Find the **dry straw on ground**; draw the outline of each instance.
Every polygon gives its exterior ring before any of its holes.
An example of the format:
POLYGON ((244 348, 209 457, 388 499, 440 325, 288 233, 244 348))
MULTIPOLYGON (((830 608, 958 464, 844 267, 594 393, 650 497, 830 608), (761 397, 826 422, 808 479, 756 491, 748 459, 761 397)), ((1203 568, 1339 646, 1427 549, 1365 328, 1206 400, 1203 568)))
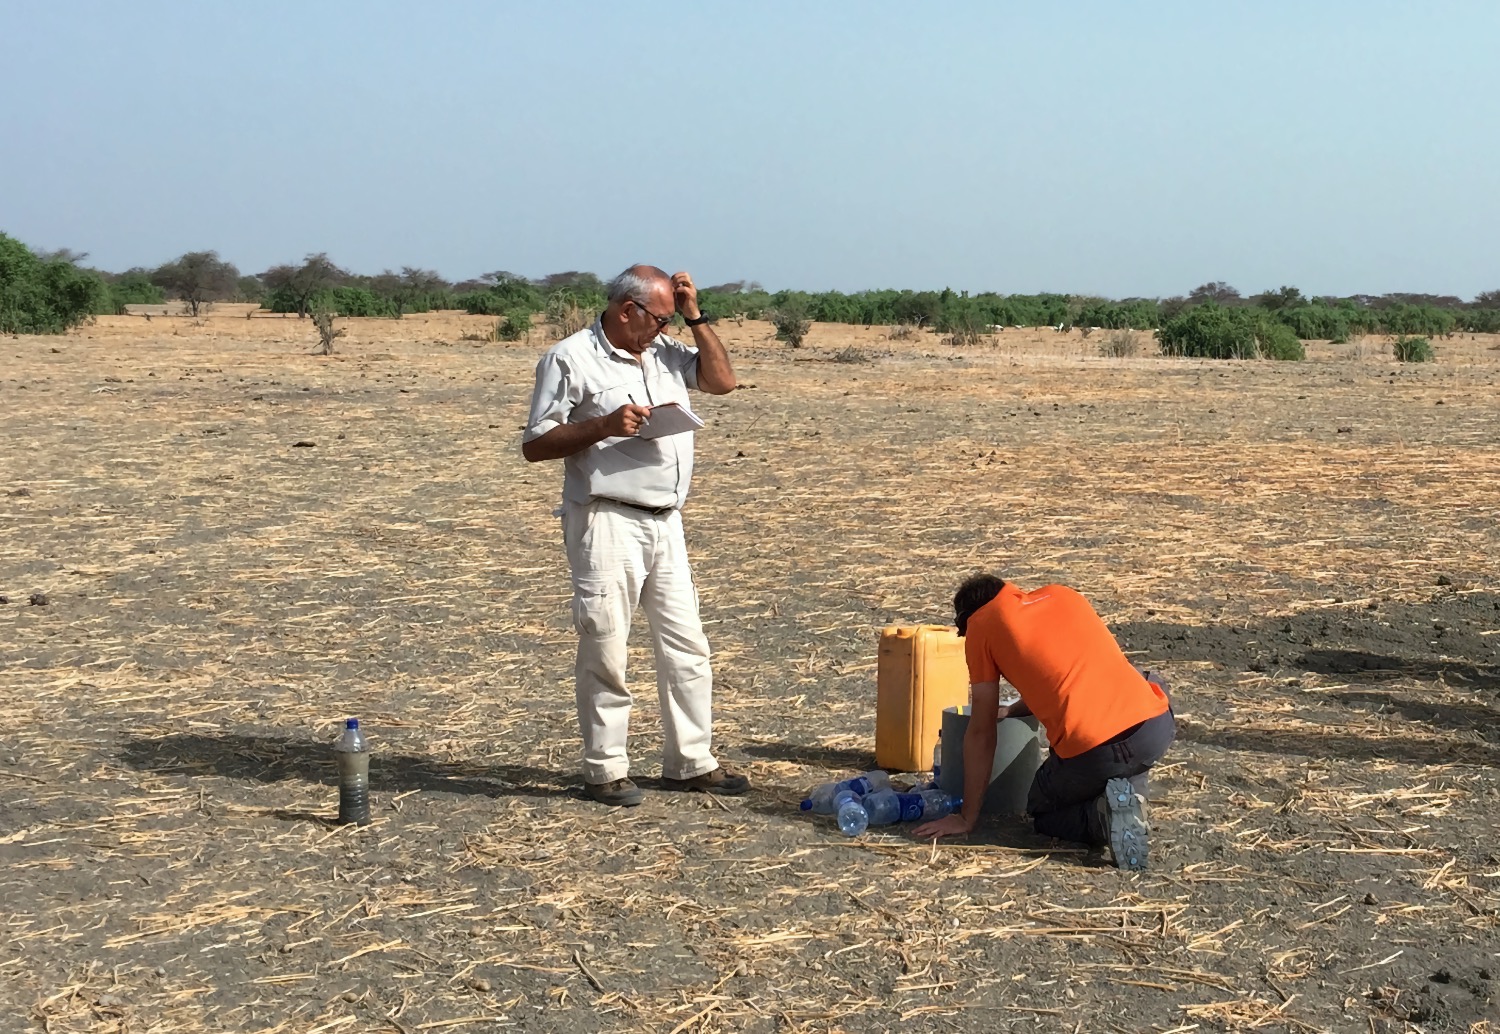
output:
MULTIPOLYGON (((577 795, 567 580, 554 518, 560 470, 524 464, 515 446, 541 341, 489 343, 490 320, 449 315, 351 321, 335 356, 309 357, 309 322, 222 312, 205 317, 110 318, 67 338, 0 341, 0 596, 0 1011, 15 1028, 63 1032, 649 1031, 808 1030, 1326 1031, 1493 1030, 1500 935, 1497 455, 1500 362, 1490 340, 1448 342, 1430 367, 1320 345, 1307 364, 1216 363, 1105 356, 1078 335, 1007 330, 958 349, 929 332, 816 326, 795 352, 755 321, 721 325, 746 387, 699 405, 698 476, 686 523, 717 663, 718 742, 759 790, 733 802, 653 793, 639 810, 605 812, 577 795), (1009 822, 937 847, 889 831, 850 841, 795 810, 805 788, 870 761, 876 635, 890 621, 942 621, 956 579, 991 566, 1029 586, 1062 579, 1093 598, 1133 655, 1171 675, 1183 736, 1155 778, 1153 869, 1130 876, 1009 822), (374 747, 375 824, 334 828, 329 745, 344 714, 363 717, 374 747)), ((635 650, 637 773, 652 787, 660 741, 645 638, 635 650)))

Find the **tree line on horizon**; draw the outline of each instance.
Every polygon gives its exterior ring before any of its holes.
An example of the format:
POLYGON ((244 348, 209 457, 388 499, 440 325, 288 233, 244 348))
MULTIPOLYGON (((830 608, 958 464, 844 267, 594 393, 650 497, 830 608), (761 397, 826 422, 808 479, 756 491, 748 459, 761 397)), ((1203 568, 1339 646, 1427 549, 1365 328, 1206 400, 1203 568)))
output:
MULTIPOLYGON (((116 273, 86 267, 87 255, 71 251, 37 252, 0 232, 0 333, 59 333, 96 315, 124 313, 127 306, 179 300, 193 316, 215 302, 255 303, 269 312, 391 318, 442 309, 495 317, 516 337, 539 313, 553 322, 558 311, 593 312, 604 307, 606 284, 595 274, 571 270, 533 279, 500 270, 455 283, 430 270, 411 267, 366 276, 343 269, 322 252, 248 276, 213 251, 190 252, 153 269, 139 267, 116 273)), ((710 318, 768 318, 780 325, 810 321, 864 325, 914 326, 964 336, 1003 327, 1073 327, 1156 331, 1166 351, 1175 326, 1190 312, 1195 325, 1236 327, 1259 338, 1344 341, 1361 333, 1444 336, 1459 332, 1500 333, 1500 290, 1484 292, 1467 302, 1455 296, 1412 293, 1308 297, 1291 285, 1246 296, 1222 281, 1208 282, 1179 297, 1114 299, 1057 293, 1014 294, 886 289, 855 292, 766 291, 758 282, 737 281, 700 289, 700 306, 710 318)))

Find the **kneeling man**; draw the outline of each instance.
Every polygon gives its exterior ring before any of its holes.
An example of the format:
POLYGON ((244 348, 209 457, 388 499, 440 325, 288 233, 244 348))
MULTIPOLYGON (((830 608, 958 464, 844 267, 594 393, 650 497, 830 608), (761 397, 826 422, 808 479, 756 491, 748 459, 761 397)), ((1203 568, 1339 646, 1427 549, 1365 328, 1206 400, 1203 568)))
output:
POLYGON ((953 598, 959 636, 964 636, 973 707, 963 744, 965 782, 962 812, 917 827, 917 836, 932 837, 968 833, 977 826, 993 763, 999 719, 1035 715, 1046 730, 1051 748, 1030 789, 1027 808, 1038 834, 1110 848, 1115 864, 1122 869, 1145 869, 1149 847, 1144 795, 1148 770, 1162 757, 1175 736, 1175 721, 1163 679, 1133 667, 1091 605, 1075 590, 1056 584, 1025 592, 993 575, 981 574, 964 581, 953 598), (1002 711, 999 706, 999 680, 1003 677, 1021 697, 1002 711))

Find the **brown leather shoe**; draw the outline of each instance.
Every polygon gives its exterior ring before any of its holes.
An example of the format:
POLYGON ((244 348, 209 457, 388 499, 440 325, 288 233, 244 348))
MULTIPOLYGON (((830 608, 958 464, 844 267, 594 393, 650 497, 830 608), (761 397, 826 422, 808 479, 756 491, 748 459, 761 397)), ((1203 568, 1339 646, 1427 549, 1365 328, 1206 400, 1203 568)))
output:
POLYGON ((745 794, 751 787, 747 776, 727 772, 723 767, 717 767, 711 771, 685 780, 663 777, 661 781, 662 788, 670 791, 701 792, 727 796, 736 796, 745 794))
POLYGON ((585 793, 595 801, 609 806, 630 807, 639 805, 644 800, 644 791, 628 777, 604 783, 585 783, 585 793))

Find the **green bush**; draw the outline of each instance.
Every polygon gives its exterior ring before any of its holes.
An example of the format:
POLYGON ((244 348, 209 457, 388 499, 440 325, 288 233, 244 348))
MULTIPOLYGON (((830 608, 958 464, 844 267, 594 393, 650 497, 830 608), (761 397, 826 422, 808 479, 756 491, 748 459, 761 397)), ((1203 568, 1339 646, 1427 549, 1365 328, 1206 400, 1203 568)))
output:
POLYGON ((1223 307, 1212 301, 1183 310, 1165 322, 1157 333, 1162 355, 1225 359, 1268 358, 1282 360, 1300 360, 1305 358, 1305 351, 1295 332, 1285 324, 1277 321, 1267 311, 1253 307, 1223 307))
POLYGON ((106 291, 101 295, 99 308, 95 310, 95 315, 120 315, 126 311, 126 306, 136 304, 162 304, 165 300, 165 292, 151 281, 149 271, 137 268, 116 276, 104 275, 106 291))
POLYGON ((954 346, 971 346, 980 343, 988 332, 988 327, 993 321, 993 316, 978 298, 971 298, 966 293, 946 299, 934 329, 948 335, 947 343, 954 346))
POLYGON ((771 296, 763 290, 740 290, 731 291, 725 290, 710 290, 700 291, 698 299, 701 312, 716 321, 741 316, 752 319, 760 319, 771 302, 771 296))
POLYGON ((493 292, 487 290, 461 294, 455 300, 456 305, 472 315, 501 316, 507 312, 508 308, 506 300, 493 292))
POLYGON ((1330 305, 1317 302, 1276 310, 1271 317, 1290 328, 1302 340, 1327 340, 1338 343, 1346 342, 1352 335, 1374 331, 1378 322, 1378 315, 1370 310, 1356 308, 1351 304, 1330 305))
POLYGON ((1431 336, 1446 335, 1454 329, 1458 322, 1454 313, 1428 305, 1416 305, 1404 304, 1390 307, 1380 313, 1380 327, 1385 333, 1406 336, 1424 335, 1431 336))
POLYGON ((512 312, 524 311, 530 313, 540 312, 546 310, 547 300, 540 291, 526 283, 513 281, 495 285, 483 290, 464 293, 451 298, 451 305, 476 315, 503 316, 512 312))
POLYGON ((300 296, 294 288, 283 285, 267 292, 261 304, 263 308, 280 313, 298 312, 300 304, 310 313, 322 311, 338 317, 372 317, 393 318, 398 315, 397 303, 391 298, 379 296, 366 287, 345 285, 321 289, 306 297, 300 296))
POLYGON ((0 333, 59 334, 90 320, 94 314, 110 303, 108 290, 99 276, 64 259, 43 262, 19 241, 0 232, 0 333))
POLYGON ((936 324, 942 308, 942 299, 938 292, 928 291, 917 292, 901 291, 888 300, 890 318, 880 322, 906 323, 930 327, 936 324))
POLYGON ((342 317, 394 317, 398 315, 396 304, 392 299, 380 297, 365 287, 339 286, 316 295, 312 306, 314 310, 326 310, 342 317))
POLYGON ((494 339, 498 341, 518 341, 525 337, 530 328, 531 322, 531 313, 524 310, 515 310, 505 314, 497 323, 494 332, 494 339))
POLYGON ((1462 330, 1473 333, 1500 333, 1500 309, 1492 308, 1476 308, 1458 314, 1459 326, 1462 330))
POLYGON ((1297 334, 1284 324, 1268 319, 1263 319, 1257 333, 1257 343, 1261 357, 1275 360, 1298 361, 1305 359, 1305 349, 1297 334))
POLYGON ((1066 322, 1083 327, 1100 327, 1106 329, 1146 330, 1156 328, 1160 322, 1159 304, 1153 299, 1129 299, 1122 301, 1112 301, 1105 299, 1089 298, 1075 300, 1070 306, 1070 317, 1066 322))
POLYGON ((1429 338, 1420 336, 1410 336, 1402 335, 1393 341, 1393 353, 1398 362, 1427 362, 1434 360, 1434 352, 1429 338))
POLYGON ((805 302, 795 298, 790 298, 773 309, 767 310, 764 315, 775 326, 777 339, 784 341, 792 348, 800 348, 811 326, 811 319, 805 302))
POLYGON ((1240 308, 1226 308, 1210 302, 1185 309, 1162 324, 1157 333, 1161 354, 1169 356, 1223 359, 1250 359, 1258 356, 1257 337, 1258 319, 1251 310, 1240 308))

